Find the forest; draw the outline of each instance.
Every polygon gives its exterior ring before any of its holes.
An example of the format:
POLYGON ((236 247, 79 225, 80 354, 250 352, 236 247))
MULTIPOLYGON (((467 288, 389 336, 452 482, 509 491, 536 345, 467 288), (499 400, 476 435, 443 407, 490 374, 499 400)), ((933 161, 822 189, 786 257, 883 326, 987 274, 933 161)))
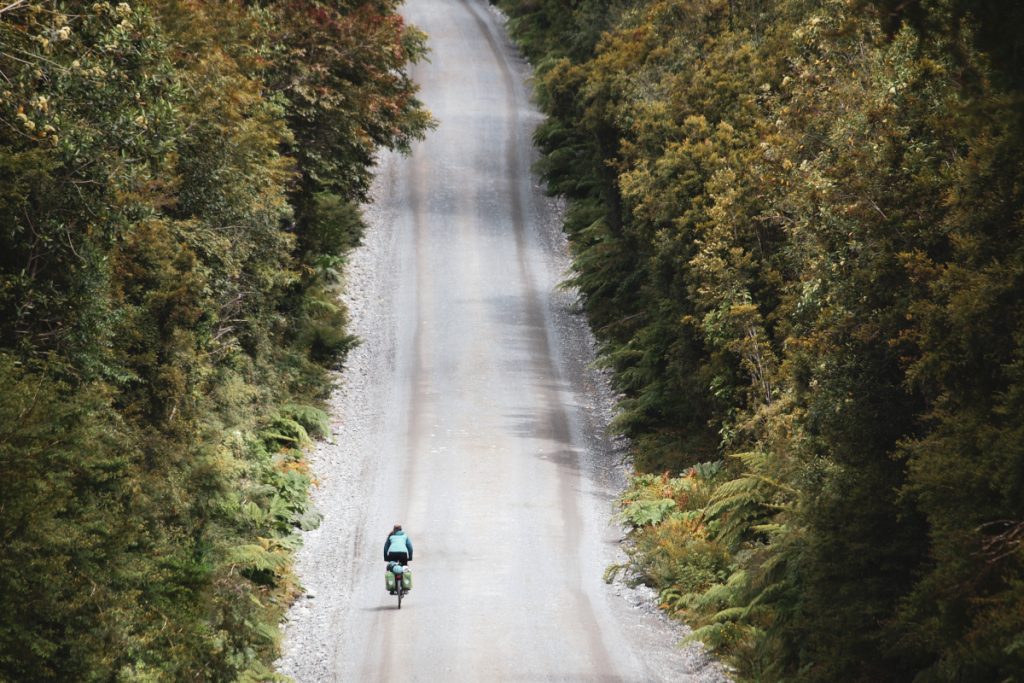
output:
POLYGON ((547 118, 534 135, 542 155, 537 167, 552 193, 569 199, 565 223, 575 261, 570 283, 579 289, 620 399, 614 430, 629 437, 636 473, 619 506, 631 536, 629 565, 608 569, 658 588, 662 608, 693 626, 694 635, 733 668, 738 681, 1024 681, 1024 115, 1024 4, 1001 0, 500 0, 514 36, 535 68, 534 93, 547 118))
POLYGON ((360 241, 363 225, 358 208, 366 195, 377 150, 406 148, 432 125, 406 69, 425 55, 425 35, 402 22, 395 0, 135 0, 131 2, 4 0, 0 10, 0 430, 0 681, 273 680, 281 617, 298 587, 291 566, 297 531, 319 523, 307 500, 312 481, 301 450, 331 431, 323 406, 336 370, 356 340, 345 331, 346 313, 338 298, 348 251, 360 241))

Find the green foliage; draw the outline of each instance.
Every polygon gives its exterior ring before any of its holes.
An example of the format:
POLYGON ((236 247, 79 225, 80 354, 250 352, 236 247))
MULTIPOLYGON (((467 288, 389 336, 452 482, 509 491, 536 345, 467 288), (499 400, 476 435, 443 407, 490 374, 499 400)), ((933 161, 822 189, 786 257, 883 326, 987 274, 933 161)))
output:
POLYGON ((307 229, 302 235, 302 248, 314 255, 332 255, 343 254, 359 245, 365 226, 357 206, 352 201, 348 201, 340 196, 326 192, 321 192, 314 195, 307 229))
POLYGON ((634 501, 625 507, 622 514, 625 521, 635 527, 658 524, 671 515, 678 507, 675 501, 671 499, 662 499, 658 500, 644 500, 634 501))
POLYGON ((328 439, 331 435, 331 427, 328 414, 321 409, 310 405, 289 404, 281 407, 281 413, 299 424, 310 437, 317 439, 328 439))
MULTIPOLYGON (((139 590, 126 557, 136 523, 126 515, 136 497, 127 483, 133 469, 129 434, 107 407, 108 399, 98 391, 73 391, 65 384, 46 380, 5 353, 0 356, 0 380, 5 388, 0 397, 0 495, 3 502, 0 531, 5 546, 0 558, 0 602, 5 616, 0 631, 0 669, 11 681, 38 678, 84 678, 90 672, 112 674, 113 656, 107 649, 123 635, 119 617, 129 611, 139 590), (93 578, 101 572, 107 579, 98 585, 93 578)), ((154 562, 143 556, 138 559, 152 572, 154 562)))
POLYGON ((799 681, 1016 680, 1024 666, 1019 645, 1022 611, 1020 526, 1024 518, 1022 368, 1024 265, 1024 127, 1018 4, 1002 2, 761 1, 643 0, 627 4, 506 1, 514 32, 538 67, 538 100, 549 117, 534 136, 543 156, 537 167, 553 191, 572 200, 565 220, 576 268, 570 283, 579 289, 622 398, 615 428, 632 439, 638 476, 622 500, 624 520, 633 528, 630 571, 660 589, 665 608, 678 613, 746 679, 799 681), (596 32, 580 26, 582 5, 608 8, 596 32), (721 478, 695 475, 687 468, 703 460, 723 461, 721 478), (692 506, 679 492, 703 480, 701 502, 692 506))
POLYGON ((663 605, 675 604, 680 596, 695 593, 723 579, 727 574, 729 556, 725 547, 710 538, 703 512, 723 471, 722 463, 704 463, 690 470, 685 476, 672 478, 665 475, 641 475, 634 478, 621 500, 623 521, 631 527, 630 568, 637 580, 660 589, 663 605))
POLYGON ((339 297, 346 252, 358 244, 364 227, 356 205, 364 196, 373 156, 382 145, 403 149, 430 124, 405 69, 423 54, 423 35, 402 23, 394 3, 210 2, 56 3, 27 0, 0 8, 0 398, 0 607, 0 680, 272 680, 282 613, 298 589, 290 567, 299 529, 313 528, 320 519, 309 503, 310 476, 302 455, 313 439, 330 436, 330 424, 319 403, 330 390, 329 372, 353 345, 339 297))

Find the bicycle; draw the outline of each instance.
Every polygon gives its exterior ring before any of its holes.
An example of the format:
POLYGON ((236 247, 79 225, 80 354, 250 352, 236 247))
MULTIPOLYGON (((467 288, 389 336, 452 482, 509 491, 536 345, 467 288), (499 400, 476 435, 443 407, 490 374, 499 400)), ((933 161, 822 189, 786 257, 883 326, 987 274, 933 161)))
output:
POLYGON ((397 596, 398 609, 401 609, 402 602, 404 595, 408 592, 405 586, 405 582, 404 577, 408 567, 396 562, 390 562, 388 566, 388 570, 394 577, 395 590, 391 593, 397 596))

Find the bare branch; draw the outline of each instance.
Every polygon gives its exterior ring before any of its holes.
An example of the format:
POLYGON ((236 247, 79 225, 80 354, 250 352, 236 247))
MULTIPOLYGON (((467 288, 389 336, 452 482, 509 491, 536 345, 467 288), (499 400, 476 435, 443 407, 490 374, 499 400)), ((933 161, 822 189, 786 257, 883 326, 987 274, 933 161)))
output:
POLYGON ((984 533, 999 530, 996 534, 985 539, 982 543, 982 552, 989 563, 993 564, 1017 552, 1024 544, 1024 522, 1015 520, 998 520, 981 525, 977 530, 984 533))
POLYGON ((27 0, 16 0, 10 3, 6 7, 0 8, 0 15, 1 15, 9 11, 12 11, 27 3, 27 0))

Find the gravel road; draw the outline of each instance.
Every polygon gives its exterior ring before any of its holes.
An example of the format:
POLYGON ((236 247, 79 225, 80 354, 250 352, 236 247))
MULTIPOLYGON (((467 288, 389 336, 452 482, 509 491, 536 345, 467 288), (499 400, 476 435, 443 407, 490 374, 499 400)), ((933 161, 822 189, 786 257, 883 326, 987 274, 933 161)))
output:
POLYGON ((499 16, 481 0, 409 0, 404 16, 430 35, 431 61, 414 69, 424 100, 441 125, 407 157, 387 155, 380 160, 366 241, 349 262, 346 301, 362 345, 352 353, 332 403, 334 437, 315 451, 311 462, 319 482, 314 501, 325 518, 320 528, 305 535, 297 566, 307 593, 288 613, 280 671, 302 682, 351 681, 724 681, 724 674, 696 646, 678 647, 684 631, 657 614, 650 594, 601 581, 606 565, 621 560, 621 529, 614 523, 612 502, 625 481, 621 455, 603 433, 612 409, 605 379, 590 367, 594 346, 573 293, 558 288, 568 266, 557 204, 545 197, 528 169, 534 159, 530 134, 540 120, 524 84, 529 70, 508 42, 499 16), (415 587, 399 610, 384 589, 383 543, 389 528, 401 521, 415 543, 415 587))

